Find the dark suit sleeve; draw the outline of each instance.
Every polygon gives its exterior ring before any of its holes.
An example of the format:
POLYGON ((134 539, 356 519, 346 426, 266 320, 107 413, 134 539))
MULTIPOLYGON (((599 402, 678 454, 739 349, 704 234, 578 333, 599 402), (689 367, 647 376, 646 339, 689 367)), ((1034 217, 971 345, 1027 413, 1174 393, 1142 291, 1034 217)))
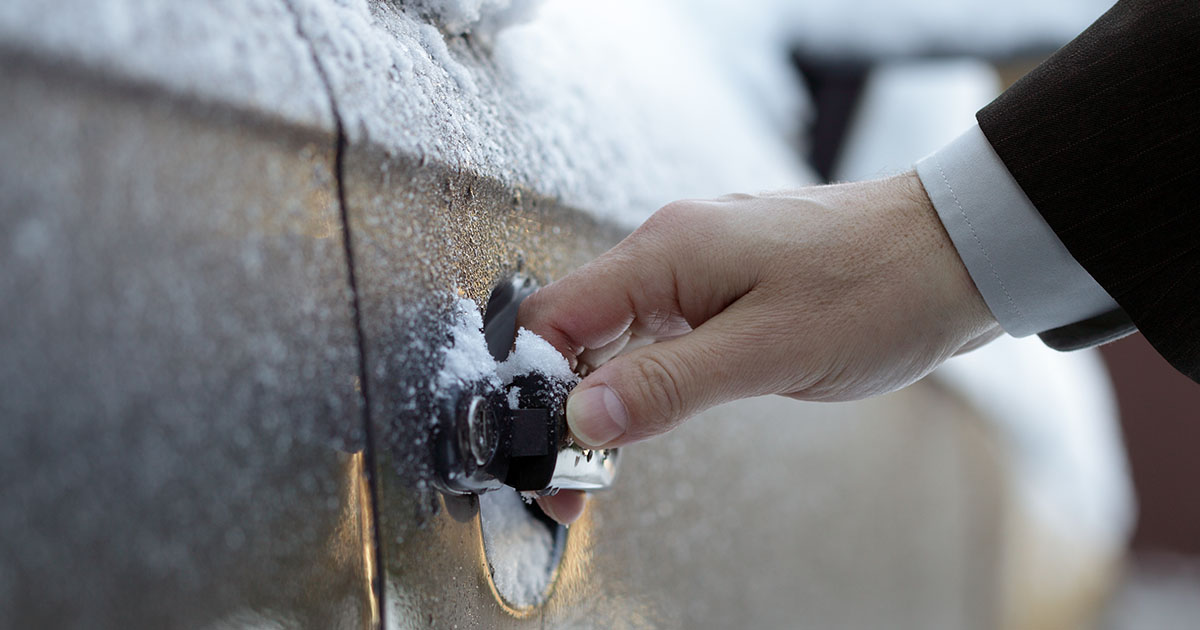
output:
MULTIPOLYGON (((1122 0, 1077 38, 978 113, 979 125, 1020 186, 1075 258, 1104 287, 1153 346, 1179 370, 1200 383, 1200 0, 1122 0)), ((1090 325, 1099 339, 1119 328, 1124 315, 1118 313, 1090 325)), ((1060 329, 1042 336, 1050 345, 1069 345, 1070 330, 1060 329)))

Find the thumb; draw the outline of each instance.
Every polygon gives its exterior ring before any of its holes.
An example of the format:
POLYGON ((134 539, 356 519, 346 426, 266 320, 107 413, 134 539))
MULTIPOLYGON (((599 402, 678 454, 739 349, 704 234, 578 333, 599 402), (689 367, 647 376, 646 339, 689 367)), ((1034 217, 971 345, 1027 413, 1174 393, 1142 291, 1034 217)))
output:
POLYGON ((616 447, 666 432, 692 415, 719 403, 751 395, 766 393, 772 379, 765 375, 759 345, 761 340, 738 324, 737 303, 686 335, 639 348, 611 360, 586 377, 570 394, 566 408, 567 421, 576 440, 591 448, 616 447))

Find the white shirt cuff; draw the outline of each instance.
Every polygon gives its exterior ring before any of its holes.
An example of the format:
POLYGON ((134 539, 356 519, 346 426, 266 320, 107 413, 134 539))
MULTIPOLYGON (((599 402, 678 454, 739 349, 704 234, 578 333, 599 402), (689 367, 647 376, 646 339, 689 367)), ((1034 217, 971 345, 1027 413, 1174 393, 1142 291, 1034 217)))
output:
POLYGON ((970 276, 1002 328, 1013 336, 1025 336, 1075 323, 1117 308, 1116 302, 1075 260, 1016 182, 977 124, 962 136, 916 164, 917 173, 970 276))

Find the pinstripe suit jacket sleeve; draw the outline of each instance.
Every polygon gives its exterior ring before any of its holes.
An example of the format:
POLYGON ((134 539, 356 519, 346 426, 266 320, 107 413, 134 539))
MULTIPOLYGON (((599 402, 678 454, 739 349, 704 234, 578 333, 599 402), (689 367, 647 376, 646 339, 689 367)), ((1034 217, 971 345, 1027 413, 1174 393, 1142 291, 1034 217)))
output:
POLYGON ((1076 339, 1100 338, 1131 320, 1161 355, 1194 380, 1200 382, 1200 0, 1121 0, 1092 26, 977 114, 980 127, 1019 185, 1078 262, 1106 289, 1124 311, 1042 334, 1051 346, 1070 347, 1076 339))

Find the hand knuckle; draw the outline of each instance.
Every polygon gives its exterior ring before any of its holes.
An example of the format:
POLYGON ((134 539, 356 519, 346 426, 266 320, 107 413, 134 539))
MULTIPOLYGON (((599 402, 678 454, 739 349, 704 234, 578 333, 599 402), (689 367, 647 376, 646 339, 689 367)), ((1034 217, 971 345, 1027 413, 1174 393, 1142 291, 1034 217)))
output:
POLYGON ((655 417, 644 419, 653 425, 669 425, 678 418, 683 411, 685 404, 675 371, 662 357, 647 355, 637 362, 635 375, 644 394, 644 398, 655 417))
POLYGON ((669 203, 658 210, 646 221, 645 228, 653 230, 665 230, 672 231, 691 222, 694 218, 697 208, 697 203, 686 200, 682 200, 669 203))

